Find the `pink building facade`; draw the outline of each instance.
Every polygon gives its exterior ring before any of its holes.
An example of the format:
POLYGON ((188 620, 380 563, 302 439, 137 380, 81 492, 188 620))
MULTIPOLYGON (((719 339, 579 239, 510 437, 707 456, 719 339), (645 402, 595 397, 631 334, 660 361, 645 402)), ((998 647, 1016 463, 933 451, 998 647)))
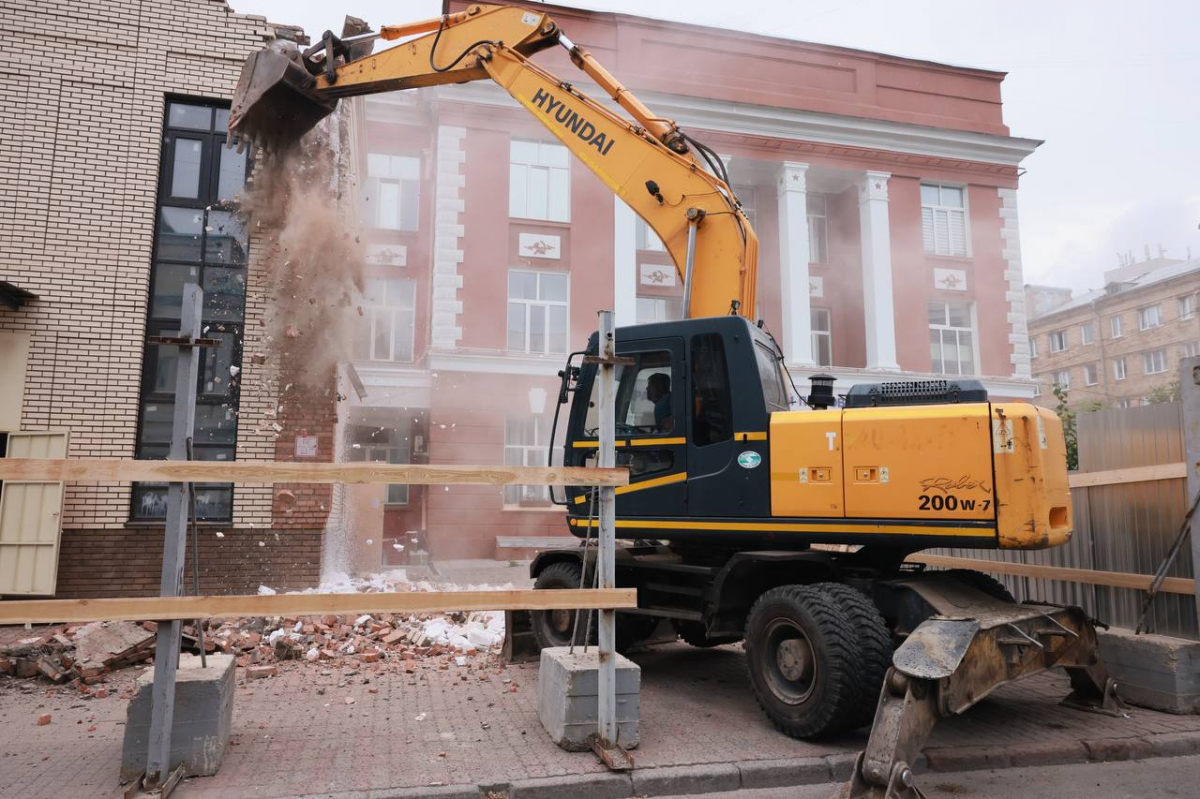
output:
MULTIPOLYGON (((571 39, 590 51, 657 113, 670 118, 721 154, 760 238, 759 313, 781 344, 800 390, 814 372, 834 374, 838 393, 855 383, 942 376, 979 378, 995 397, 1032 397, 1016 195, 1020 164, 1040 142, 1011 136, 1001 116, 1001 73, 629 16, 549 8, 571 39)), ((360 187, 372 281, 354 368, 360 384, 342 418, 349 457, 415 463, 545 464, 558 388, 557 372, 595 328, 597 309, 614 309, 619 326, 678 317, 682 284, 662 247, 627 207, 498 86, 478 83, 368 97, 359 110, 360 187)), ((565 534, 562 514, 541 489, 392 486, 386 497, 384 563, 402 563, 417 544, 427 546, 435 558, 500 557, 496 537, 565 534)), ((565 79, 602 100, 559 49, 535 57, 565 79)))

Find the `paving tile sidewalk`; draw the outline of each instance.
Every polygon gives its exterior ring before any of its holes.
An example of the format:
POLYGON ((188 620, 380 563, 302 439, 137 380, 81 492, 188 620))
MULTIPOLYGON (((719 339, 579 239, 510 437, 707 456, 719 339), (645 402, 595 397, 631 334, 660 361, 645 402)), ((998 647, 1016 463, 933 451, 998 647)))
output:
MULTIPOLYGON (((590 753, 564 753, 551 744, 537 717, 537 669, 532 665, 471 669, 423 664, 411 675, 398 663, 382 662, 348 675, 349 667, 284 663, 281 676, 262 680, 242 680, 235 699, 235 741, 218 776, 187 781, 174 795, 187 798, 276 797, 469 784, 502 784, 538 778, 566 779, 605 771, 590 753)), ((745 680, 743 654, 737 645, 702 651, 677 643, 634 655, 643 669, 642 747, 635 753, 639 769, 706 764, 746 764, 854 753, 865 744, 864 732, 821 743, 796 742, 775 731, 756 706, 745 680)), ((1063 761, 1064 753, 1077 752, 1076 759, 1137 756, 1139 740, 1173 733, 1200 741, 1200 716, 1174 716, 1135 708, 1128 720, 1072 711, 1057 704, 1069 687, 1063 674, 1051 674, 1004 688, 962 717, 940 723, 926 752, 937 768, 993 757, 997 765, 1063 761), (1090 751, 1081 742, 1125 738, 1132 746, 1115 749, 1090 751)), ((0 678, 0 796, 45 797, 116 796, 126 702, 120 695, 138 670, 132 669, 112 680, 108 698, 86 700, 30 682, 0 678), (37 715, 49 712, 54 718, 48 726, 36 726, 37 715)))

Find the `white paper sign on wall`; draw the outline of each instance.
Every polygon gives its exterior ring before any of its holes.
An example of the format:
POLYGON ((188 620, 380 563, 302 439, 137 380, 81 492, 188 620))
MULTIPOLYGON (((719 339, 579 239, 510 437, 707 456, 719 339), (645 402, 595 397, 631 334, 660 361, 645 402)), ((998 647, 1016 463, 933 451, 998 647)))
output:
POLYGON ((549 259, 561 259, 561 237, 553 235, 530 233, 519 233, 519 253, 521 257, 549 259))
POLYGON ((965 270, 936 268, 934 270, 934 287, 941 290, 958 291, 967 291, 967 275, 965 270))
POLYGON ((664 287, 673 287, 677 285, 677 274, 674 266, 655 264, 640 264, 640 284, 644 285, 664 287))
POLYGON ((406 267, 407 249, 405 245, 393 244, 373 244, 367 246, 367 261, 374 265, 406 267))

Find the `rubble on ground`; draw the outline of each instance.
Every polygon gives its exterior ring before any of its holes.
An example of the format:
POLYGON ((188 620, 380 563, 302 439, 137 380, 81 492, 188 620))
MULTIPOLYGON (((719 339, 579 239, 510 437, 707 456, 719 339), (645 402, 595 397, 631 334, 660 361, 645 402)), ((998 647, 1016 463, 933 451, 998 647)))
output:
MULTIPOLYGON (((274 664, 282 662, 315 663, 349 659, 361 664, 393 661, 409 670, 416 661, 437 659, 439 668, 466 664, 466 657, 497 654, 505 636, 503 612, 472 612, 405 614, 319 615, 208 620, 204 630, 204 650, 236 655, 238 664, 253 677, 268 677, 279 672, 274 664)), ((40 629, 0 650, 0 674, 26 678, 41 677, 58 684, 73 682, 94 686, 108 674, 149 661, 154 657, 157 625, 152 621, 137 622, 123 621, 62 625, 40 629)), ((336 592, 367 592, 403 590, 435 590, 431 584, 404 582, 403 572, 363 579, 339 578, 335 585, 323 585, 320 590, 336 592)), ((181 651, 200 653, 199 630, 187 623, 182 628, 181 651)), ((483 590, 490 587, 468 586, 468 590, 483 590)), ((275 593, 264 585, 259 593, 275 593)), ((452 587, 438 585, 436 591, 452 587)))

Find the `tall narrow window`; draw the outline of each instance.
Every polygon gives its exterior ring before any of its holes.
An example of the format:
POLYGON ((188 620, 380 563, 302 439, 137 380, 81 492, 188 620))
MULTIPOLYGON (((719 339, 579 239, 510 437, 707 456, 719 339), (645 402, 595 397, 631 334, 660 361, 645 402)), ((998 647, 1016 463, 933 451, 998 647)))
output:
MULTIPOLYGON (((202 327, 220 344, 201 350, 193 450, 197 460, 230 461, 235 458, 243 323, 249 238, 237 210, 236 200, 243 187, 248 168, 247 155, 225 147, 229 109, 199 102, 168 101, 163 142, 146 336, 176 335, 179 331, 183 288, 186 283, 199 283, 203 289, 202 327)), ((162 459, 168 456, 171 438, 177 357, 175 348, 147 345, 144 352, 139 423, 136 448, 137 458, 162 459)), ((194 488, 199 519, 222 521, 232 518, 233 487, 225 484, 199 484, 194 488)), ((131 517, 140 520, 161 520, 166 514, 166 484, 138 483, 133 488, 131 517)))
POLYGON ((366 288, 364 314, 359 320, 360 327, 355 356, 363 360, 412 362, 414 354, 415 311, 415 282, 407 279, 369 279, 366 288))
POLYGON ((974 339, 970 305, 963 303, 941 302, 931 302, 928 306, 930 337, 931 367, 935 373, 950 375, 975 375, 974 339))
POLYGON ((1081 345, 1088 345, 1093 343, 1094 339, 1094 326, 1091 322, 1081 325, 1080 330, 1080 339, 1081 345))
POLYGON ((364 192, 364 201, 369 209, 367 223, 381 229, 407 231, 416 231, 418 227, 419 211, 420 159, 410 156, 370 153, 367 157, 367 182, 364 192))
POLYGON ((1110 318, 1110 322, 1111 338, 1115 339, 1123 337, 1123 326, 1122 317, 1119 315, 1115 315, 1110 318))
POLYGON ((821 308, 810 308, 811 321, 812 351, 815 363, 819 366, 832 366, 832 346, 830 310, 821 308))
POLYGON ((568 277, 565 273, 510 270, 508 278, 508 350, 536 354, 566 353, 567 349, 568 315, 568 277))
POLYGON ((962 187, 922 183, 921 190, 923 234, 925 252, 930 254, 963 257, 968 256, 968 232, 966 206, 966 188, 962 187))
POLYGON ((1194 293, 1183 297, 1178 298, 1178 315, 1180 319, 1189 319, 1195 316, 1197 307, 1197 297, 1194 293))
POLYGON ((806 199, 810 262, 814 264, 828 264, 827 196, 823 194, 807 193, 806 199))
POLYGON ((565 146, 559 144, 513 139, 510 144, 510 217, 565 222, 570 221, 569 152, 565 146))
POLYGON ((1120 358, 1113 361, 1113 365, 1114 379, 1120 381, 1126 379, 1127 372, 1126 369, 1126 362, 1124 358, 1120 358))
POLYGON ((1038 358, 1038 345, 1036 337, 1029 337, 1029 349, 1031 358, 1038 358))
POLYGON ((692 441, 695 446, 701 447, 728 440, 733 435, 730 387, 723 339, 717 333, 692 336, 691 345, 692 377, 692 441))
POLYGON ((1084 379, 1085 385, 1089 386, 1096 385, 1098 381, 1098 370, 1096 364, 1084 364, 1084 379))

